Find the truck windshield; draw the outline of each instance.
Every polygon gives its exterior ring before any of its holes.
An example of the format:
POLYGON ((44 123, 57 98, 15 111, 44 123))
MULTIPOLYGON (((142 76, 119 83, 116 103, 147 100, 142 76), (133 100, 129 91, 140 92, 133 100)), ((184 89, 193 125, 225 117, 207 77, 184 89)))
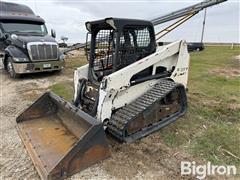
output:
POLYGON ((4 31, 10 33, 34 33, 42 35, 46 35, 47 34, 47 30, 45 24, 37 24, 22 22, 24 23, 20 22, 3 22, 2 24, 1 22, 4 31))

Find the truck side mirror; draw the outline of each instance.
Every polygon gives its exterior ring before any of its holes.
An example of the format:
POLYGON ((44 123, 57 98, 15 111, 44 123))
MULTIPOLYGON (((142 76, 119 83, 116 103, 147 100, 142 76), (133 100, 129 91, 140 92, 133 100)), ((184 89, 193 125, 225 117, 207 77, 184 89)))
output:
POLYGON ((54 38, 56 38, 56 31, 53 29, 51 29, 51 36, 54 38))

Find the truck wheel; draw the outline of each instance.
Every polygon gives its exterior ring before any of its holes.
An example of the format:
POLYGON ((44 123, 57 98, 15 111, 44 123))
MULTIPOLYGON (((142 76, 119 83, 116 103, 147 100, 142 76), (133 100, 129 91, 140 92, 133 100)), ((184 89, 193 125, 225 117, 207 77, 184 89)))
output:
POLYGON ((6 68, 7 66, 7 71, 12 79, 13 77, 14 79, 19 77, 19 74, 16 74, 16 73, 12 64, 12 60, 10 57, 7 59, 6 66, 7 64, 6 68))

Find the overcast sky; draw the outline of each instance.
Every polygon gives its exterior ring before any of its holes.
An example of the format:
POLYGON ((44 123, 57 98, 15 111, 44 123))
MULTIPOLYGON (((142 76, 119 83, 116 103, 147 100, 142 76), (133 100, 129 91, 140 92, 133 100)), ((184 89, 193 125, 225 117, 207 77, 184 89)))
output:
MULTIPOLYGON (((90 0, 92 1, 84 0, 34 0, 5 0, 5 1, 25 4, 29 6, 39 15, 45 19, 49 32, 51 28, 55 29, 57 33, 57 39, 59 40, 61 36, 67 36, 70 43, 84 42, 86 34, 85 21, 89 21, 109 17, 137 18, 150 20, 150 19, 191 5, 202 1, 196 0, 183 0, 185 1, 177 0, 90 0)), ((206 42, 240 42, 239 32, 240 28, 239 20, 240 16, 240 7, 239 0, 229 0, 227 2, 208 8, 207 13, 206 26, 204 40, 206 42)), ((188 41, 200 41, 201 35, 203 17, 204 13, 202 11, 187 22, 173 31, 162 39, 164 41, 172 41, 181 39, 185 39, 188 41)), ((167 25, 169 23, 166 23, 155 28, 156 32, 167 25)))

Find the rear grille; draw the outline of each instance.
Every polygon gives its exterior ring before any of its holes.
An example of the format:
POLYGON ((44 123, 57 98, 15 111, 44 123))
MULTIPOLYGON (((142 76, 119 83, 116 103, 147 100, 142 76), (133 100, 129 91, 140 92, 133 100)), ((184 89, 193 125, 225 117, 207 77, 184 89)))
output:
POLYGON ((28 45, 28 49, 29 55, 31 59, 31 60, 36 61, 56 60, 58 59, 58 45, 55 43, 29 43, 28 45))

